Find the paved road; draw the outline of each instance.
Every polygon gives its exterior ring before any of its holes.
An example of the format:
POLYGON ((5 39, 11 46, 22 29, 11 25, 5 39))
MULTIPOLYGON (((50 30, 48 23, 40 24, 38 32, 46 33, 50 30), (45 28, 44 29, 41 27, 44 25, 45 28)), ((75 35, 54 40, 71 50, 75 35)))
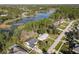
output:
POLYGON ((60 51, 60 50, 66 41, 63 41, 63 42, 56 53, 57 55, 60 51))
POLYGON ((65 32, 68 31, 69 27, 71 26, 74 21, 71 21, 69 24, 63 31, 57 38, 55 41, 48 50, 47 52, 50 53, 52 53, 52 51, 57 45, 61 40, 64 35, 65 32))

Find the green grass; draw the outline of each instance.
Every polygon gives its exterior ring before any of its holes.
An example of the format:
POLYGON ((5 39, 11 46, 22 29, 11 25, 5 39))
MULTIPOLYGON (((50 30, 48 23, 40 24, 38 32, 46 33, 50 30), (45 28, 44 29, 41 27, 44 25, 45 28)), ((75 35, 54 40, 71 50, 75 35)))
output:
POLYGON ((62 40, 65 40, 65 36, 64 37, 63 35, 62 40))
POLYGON ((61 40, 55 48, 57 50, 58 50, 62 43, 61 40))
POLYGON ((65 44, 61 47, 60 51, 62 52, 63 51, 68 51, 68 46, 69 45, 65 44))
POLYGON ((61 29, 65 29, 65 26, 61 25, 58 27, 61 29))
POLYGON ((40 49, 43 50, 47 51, 49 47, 53 44, 54 40, 50 39, 48 39, 44 41, 39 41, 38 44, 37 44, 40 49))
POLYGON ((49 35, 52 40, 55 40, 58 36, 58 34, 51 34, 49 35))
POLYGON ((67 22, 62 22, 64 23, 60 24, 58 28, 63 29, 65 29, 68 24, 67 22))
POLYGON ((65 36, 63 36, 61 40, 55 48, 57 51, 63 42, 64 40, 65 42, 65 36))
POLYGON ((38 44, 37 44, 40 49, 43 50, 47 51, 50 46, 54 43, 54 41, 58 36, 58 34, 49 34, 49 35, 48 39, 47 39, 43 41, 39 41, 38 44))
POLYGON ((37 53, 33 50, 28 54, 35 54, 37 53))

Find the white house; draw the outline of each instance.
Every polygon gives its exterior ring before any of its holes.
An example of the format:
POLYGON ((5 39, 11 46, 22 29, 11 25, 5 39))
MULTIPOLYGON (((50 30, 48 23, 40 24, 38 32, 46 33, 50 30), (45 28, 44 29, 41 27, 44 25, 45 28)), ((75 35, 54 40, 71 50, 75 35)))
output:
POLYGON ((47 33, 43 33, 45 34, 39 35, 38 40, 41 40, 42 41, 48 38, 49 35, 47 33))
POLYGON ((4 17, 9 15, 7 14, 1 14, 0 16, 4 17))

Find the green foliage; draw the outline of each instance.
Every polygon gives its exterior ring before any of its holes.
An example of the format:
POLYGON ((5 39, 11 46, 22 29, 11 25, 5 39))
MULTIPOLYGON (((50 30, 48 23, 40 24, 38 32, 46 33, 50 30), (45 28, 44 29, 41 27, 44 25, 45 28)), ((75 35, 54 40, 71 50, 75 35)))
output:
POLYGON ((62 18, 62 14, 60 12, 56 11, 53 15, 52 13, 49 18, 53 18, 55 20, 62 18))
POLYGON ((48 39, 43 41, 38 41, 38 45, 37 43, 38 46, 44 53, 47 52, 48 48, 52 45, 54 41, 52 39, 48 39))
POLYGON ((2 21, 9 20, 20 17, 23 12, 23 10, 21 10, 17 7, 10 7, 0 6, 0 15, 7 15, 5 16, 0 16, 0 19, 4 20, 2 21))
POLYGON ((56 28, 53 24, 52 20, 47 19, 43 19, 38 21, 33 21, 28 23, 22 26, 24 26, 24 29, 31 30, 32 30, 38 33, 46 33, 44 32, 50 33, 54 33, 56 29, 56 28))
POLYGON ((50 16, 50 18, 57 19, 61 19, 63 17, 64 18, 68 18, 72 20, 72 19, 76 19, 79 18, 79 8, 78 7, 70 6, 59 6, 55 13, 50 16))
POLYGON ((7 53, 7 49, 9 48, 8 44, 12 44, 12 42, 9 43, 10 39, 11 39, 11 35, 12 35, 9 31, 5 30, 0 30, 0 53, 7 53))
POLYGON ((61 40, 55 48, 57 51, 59 49, 62 43, 61 40))

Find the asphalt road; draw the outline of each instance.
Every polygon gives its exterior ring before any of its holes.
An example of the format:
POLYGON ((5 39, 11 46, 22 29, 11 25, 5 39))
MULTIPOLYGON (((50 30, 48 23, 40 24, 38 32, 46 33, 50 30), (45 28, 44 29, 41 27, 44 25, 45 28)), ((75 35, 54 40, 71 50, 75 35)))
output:
POLYGON ((55 41, 48 50, 47 52, 50 53, 52 53, 52 51, 57 45, 61 40, 64 35, 65 32, 68 31, 69 27, 71 26, 74 21, 71 21, 69 24, 63 31, 57 38, 55 41))

